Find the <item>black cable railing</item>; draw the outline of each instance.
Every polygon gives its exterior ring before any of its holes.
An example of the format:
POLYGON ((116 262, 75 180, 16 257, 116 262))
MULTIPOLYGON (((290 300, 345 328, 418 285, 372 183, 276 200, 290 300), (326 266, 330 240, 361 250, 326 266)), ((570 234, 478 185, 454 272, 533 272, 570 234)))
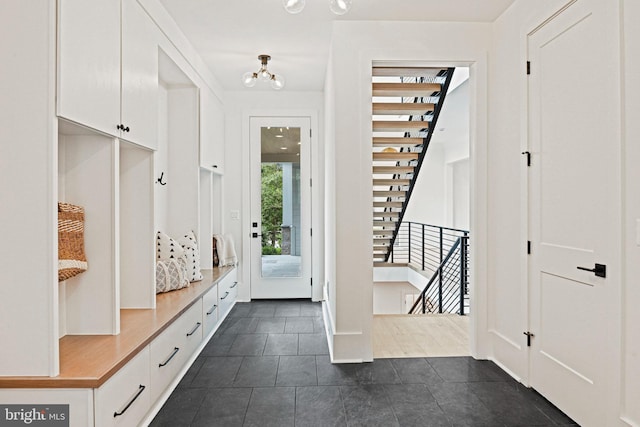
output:
POLYGON ((399 228, 398 233, 390 254, 391 262, 400 263, 407 263, 417 270, 425 273, 430 279, 411 309, 409 313, 456 313, 462 315, 469 314, 469 231, 412 222, 403 222, 399 228))

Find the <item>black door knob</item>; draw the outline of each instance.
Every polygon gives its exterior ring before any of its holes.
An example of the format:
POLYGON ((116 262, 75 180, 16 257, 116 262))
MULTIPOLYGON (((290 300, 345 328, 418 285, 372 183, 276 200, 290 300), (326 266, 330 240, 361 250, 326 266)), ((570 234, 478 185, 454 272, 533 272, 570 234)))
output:
POLYGON ((592 269, 578 266, 577 269, 590 272, 593 272, 596 276, 606 278, 606 265, 596 263, 594 268, 592 269))

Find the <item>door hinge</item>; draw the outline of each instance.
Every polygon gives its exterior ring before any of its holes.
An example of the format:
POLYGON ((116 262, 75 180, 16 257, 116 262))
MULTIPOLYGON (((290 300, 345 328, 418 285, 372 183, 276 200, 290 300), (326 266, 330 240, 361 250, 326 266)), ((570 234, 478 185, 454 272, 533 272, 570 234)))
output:
POLYGON ((531 165, 531 152, 527 151, 525 151, 520 154, 525 155, 526 155, 527 159, 527 166, 530 167, 531 165))
POLYGON ((312 228, 310 228, 310 236, 312 236, 312 228))
POLYGON ((312 288, 313 284, 313 278, 310 278, 310 285, 312 288))
POLYGON ((309 132, 309 136, 312 137, 312 129, 310 129, 309 132))
POLYGON ((312 187, 312 178, 310 178, 310 187, 312 187))
POLYGON ((531 345, 531 339, 536 336, 535 335, 528 331, 522 333, 527 336, 527 346, 530 347, 531 345))
POLYGON ((531 241, 528 240, 527 243, 527 254, 531 254, 531 241))
POLYGON ((527 61, 526 66, 526 71, 527 75, 530 75, 531 73, 531 62, 529 61, 527 61))

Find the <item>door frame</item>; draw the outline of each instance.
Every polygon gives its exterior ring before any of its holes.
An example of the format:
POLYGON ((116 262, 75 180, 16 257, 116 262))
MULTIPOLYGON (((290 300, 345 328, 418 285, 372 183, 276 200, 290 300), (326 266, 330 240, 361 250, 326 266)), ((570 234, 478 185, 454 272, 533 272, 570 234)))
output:
POLYGON ((251 170, 249 161, 251 150, 251 119, 255 117, 288 118, 306 118, 310 119, 311 134, 310 141, 311 147, 310 158, 312 186, 311 191, 311 226, 315 235, 320 237, 312 239, 311 246, 312 257, 311 262, 312 289, 311 296, 312 301, 323 301, 322 286, 324 282, 324 244, 323 240, 324 232, 324 182, 321 173, 323 166, 322 134, 319 125, 319 110, 305 108, 297 109, 274 109, 265 109, 247 110, 242 112, 242 158, 241 162, 242 184, 242 209, 238 218, 241 222, 241 247, 242 259, 247 261, 241 263, 239 267, 239 280, 245 285, 239 292, 237 301, 251 301, 251 195, 251 170))
POLYGON ((250 169, 251 201, 250 209, 251 219, 251 232, 252 236, 250 244, 251 295, 252 299, 289 298, 311 298, 312 291, 311 286, 312 245, 313 237, 310 232, 312 220, 311 175, 311 120, 307 117, 254 117, 250 117, 250 169), (264 260, 260 250, 262 239, 254 238, 253 234, 261 233, 262 229, 261 217, 262 213, 262 174, 260 170, 263 163, 262 149, 263 145, 262 131, 265 127, 272 128, 298 128, 300 132, 300 139, 301 143, 299 157, 300 179, 299 183, 300 191, 300 227, 296 232, 300 233, 301 253, 301 266, 300 276, 294 277, 263 277, 264 260), (261 226, 257 228, 253 227, 254 222, 261 226))

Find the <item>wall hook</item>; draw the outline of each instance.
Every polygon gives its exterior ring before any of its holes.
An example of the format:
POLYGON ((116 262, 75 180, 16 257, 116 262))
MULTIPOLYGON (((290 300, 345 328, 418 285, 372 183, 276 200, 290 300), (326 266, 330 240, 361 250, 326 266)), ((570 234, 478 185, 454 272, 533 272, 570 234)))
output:
POLYGON ((163 178, 164 172, 162 172, 160 176, 160 178, 158 178, 156 182, 163 186, 167 184, 166 182, 163 182, 163 178))

